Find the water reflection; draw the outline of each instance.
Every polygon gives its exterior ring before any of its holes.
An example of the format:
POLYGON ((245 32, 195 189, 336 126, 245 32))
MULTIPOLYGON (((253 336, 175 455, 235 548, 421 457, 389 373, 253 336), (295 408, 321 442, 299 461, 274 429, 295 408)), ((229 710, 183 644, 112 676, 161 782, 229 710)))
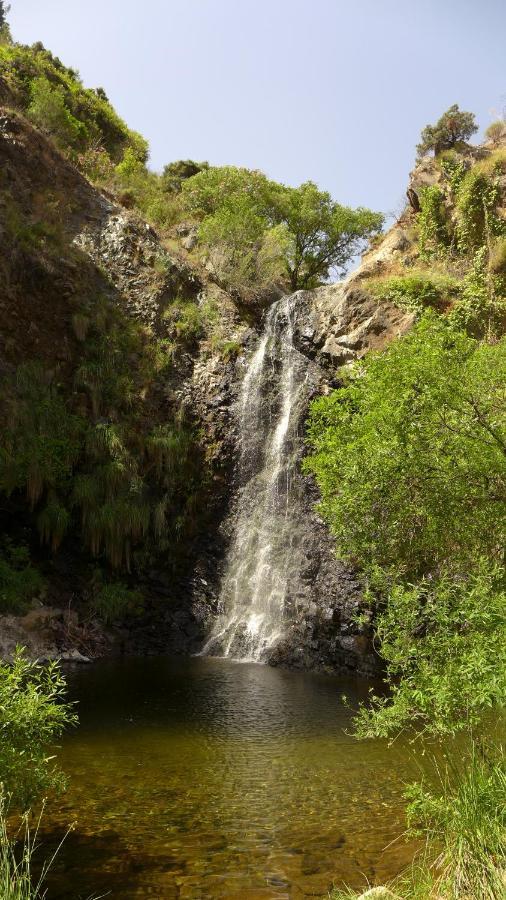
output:
POLYGON ((115 898, 153 897, 201 898, 292 898, 324 895, 334 882, 362 886, 364 879, 385 878, 398 870, 410 858, 410 848, 400 842, 384 850, 403 828, 401 794, 404 781, 413 776, 413 763, 406 747, 398 743, 388 750, 382 742, 359 743, 345 733, 351 715, 338 699, 343 692, 357 701, 366 694, 367 685, 323 676, 286 672, 262 666, 202 658, 177 662, 164 659, 105 662, 71 676, 71 693, 79 699, 80 728, 67 738, 59 756, 71 779, 69 791, 47 822, 47 844, 55 843, 68 823, 75 819, 79 826, 66 843, 51 878, 49 898, 83 897, 107 891, 115 898))

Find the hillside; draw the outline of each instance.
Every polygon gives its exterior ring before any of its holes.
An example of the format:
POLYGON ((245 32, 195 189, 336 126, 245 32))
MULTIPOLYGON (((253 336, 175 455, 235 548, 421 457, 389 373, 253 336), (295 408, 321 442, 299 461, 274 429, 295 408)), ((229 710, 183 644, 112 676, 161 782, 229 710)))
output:
MULTIPOLYGON (((89 128, 102 128, 104 155, 129 154, 139 141, 114 119, 114 142, 110 134, 112 112, 104 123, 70 70, 65 70, 43 49, 9 48, 0 51, 2 101, 0 143, 3 186, 0 214, 4 251, 1 266, 3 408, 7 424, 2 445, 2 514, 7 537, 4 546, 4 613, 28 613, 35 624, 27 636, 14 618, 4 622, 4 653, 21 639, 45 653, 79 651, 90 656, 103 651, 107 643, 182 649, 197 646, 214 611, 223 549, 228 539, 220 525, 230 499, 237 437, 232 412, 244 365, 261 324, 262 310, 287 288, 267 283, 257 292, 249 286, 224 289, 197 250, 187 252, 192 223, 166 228, 147 223, 122 184, 94 185, 84 173, 90 170, 71 146, 63 149, 49 127, 34 128, 24 79, 46 77, 73 98, 71 109, 89 128), (46 635, 37 631, 48 619, 52 625, 46 635), (101 621, 117 627, 105 635, 101 621), (71 607, 72 629, 68 629, 66 609, 71 607)), ((412 316, 355 288, 357 276, 348 284, 300 294, 297 317, 300 349, 322 367, 316 381, 328 381, 333 367, 389 340, 408 326, 412 316)), ((362 651, 324 651, 326 663, 357 665, 362 651)), ((320 528, 313 552, 332 556, 331 546, 320 528)), ((346 603, 333 574, 330 610, 346 603)), ((325 612, 322 641, 335 647, 336 635, 325 612)), ((306 665, 318 664, 310 653, 306 665)), ((351 577, 351 595, 358 591, 351 577)))

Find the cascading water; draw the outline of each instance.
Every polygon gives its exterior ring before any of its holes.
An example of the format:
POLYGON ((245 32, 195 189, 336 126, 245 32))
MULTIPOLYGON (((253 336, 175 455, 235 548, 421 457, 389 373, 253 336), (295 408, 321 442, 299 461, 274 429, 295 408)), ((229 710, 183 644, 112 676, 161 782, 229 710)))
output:
POLYGON ((239 494, 232 537, 221 587, 221 601, 223 610, 202 653, 252 660, 262 660, 283 635, 286 622, 297 605, 298 575, 304 560, 303 537, 302 479, 297 470, 302 444, 300 429, 310 390, 307 359, 293 345, 294 297, 287 297, 274 304, 267 314, 263 334, 247 368, 238 404, 240 455, 238 468, 239 494))

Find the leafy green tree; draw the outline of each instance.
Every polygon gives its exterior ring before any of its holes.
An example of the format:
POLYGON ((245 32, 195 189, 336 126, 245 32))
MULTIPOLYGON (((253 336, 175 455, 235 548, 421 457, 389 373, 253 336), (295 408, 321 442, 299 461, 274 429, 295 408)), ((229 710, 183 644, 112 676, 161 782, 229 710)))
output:
POLYGON ((412 723, 440 734, 477 722, 484 710, 506 698, 506 661, 495 648, 505 647, 503 548, 506 542, 506 338, 491 345, 481 344, 431 313, 424 316, 410 334, 392 344, 387 352, 371 355, 350 375, 343 387, 314 403, 308 432, 314 451, 305 466, 316 475, 322 496, 321 509, 337 540, 338 551, 359 566, 365 574, 369 599, 376 604, 379 645, 391 679, 392 691, 388 698, 377 698, 359 719, 359 731, 366 735, 392 733, 412 723))
POLYGON ((422 156, 433 150, 436 155, 443 151, 451 148, 461 141, 467 141, 478 129, 474 114, 460 110, 458 104, 453 104, 440 118, 435 125, 428 125, 422 130, 420 142, 417 147, 418 156, 422 156))
POLYGON ((320 191, 314 183, 309 181, 296 188, 282 188, 273 192, 274 218, 284 225, 288 237, 285 264, 291 290, 311 288, 328 279, 331 273, 343 274, 348 263, 364 246, 367 239, 381 230, 383 222, 382 215, 363 208, 354 210, 334 202, 329 193, 320 191))
POLYGON ((18 649, 11 665, 0 665, 0 782, 3 794, 8 796, 14 805, 25 809, 46 791, 63 787, 64 780, 50 752, 55 742, 66 728, 77 721, 70 704, 64 702, 66 689, 65 682, 56 663, 51 663, 46 666, 28 661, 22 650, 18 649))
POLYGON ((297 188, 287 187, 268 180, 264 173, 231 167, 209 168, 182 184, 183 201, 187 210, 202 221, 200 236, 208 246, 223 246, 233 244, 238 260, 241 252, 241 233, 244 238, 243 252, 247 255, 260 253, 266 244, 276 245, 276 258, 283 261, 281 269, 292 290, 310 288, 327 279, 331 273, 342 272, 351 258, 359 252, 368 238, 381 229, 383 220, 381 215, 362 208, 354 210, 335 203, 328 193, 320 191, 314 183, 308 182, 297 188))
POLYGON ((321 509, 332 526, 341 553, 359 560, 362 565, 401 566, 409 578, 427 575, 450 559, 472 560, 479 554, 494 556, 505 539, 506 485, 506 413, 505 408, 506 338, 493 345, 484 345, 451 328, 434 314, 427 314, 410 334, 392 344, 387 352, 370 355, 349 378, 345 386, 313 404, 309 433, 314 452, 307 465, 317 476, 322 493, 321 509))

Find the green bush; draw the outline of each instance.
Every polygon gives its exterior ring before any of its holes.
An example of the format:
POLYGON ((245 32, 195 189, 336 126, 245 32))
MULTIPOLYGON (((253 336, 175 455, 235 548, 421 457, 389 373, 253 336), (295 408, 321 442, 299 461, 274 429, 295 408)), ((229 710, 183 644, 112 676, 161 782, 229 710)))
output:
POLYGON ((369 600, 376 605, 380 652, 386 662, 392 681, 390 697, 375 699, 359 720, 362 734, 387 734, 414 723, 437 733, 468 727, 504 695, 506 662, 496 648, 506 646, 504 631, 504 589, 501 553, 506 540, 506 480, 505 476, 506 420, 503 389, 506 378, 506 338, 490 345, 480 344, 431 314, 425 314, 417 326, 383 353, 367 356, 342 388, 313 403, 308 435, 314 451, 304 466, 315 474, 322 494, 320 509, 336 538, 338 552, 358 565, 366 575, 369 600))
POLYGON ((76 718, 70 705, 64 701, 66 688, 64 680, 56 664, 41 665, 27 660, 22 650, 18 649, 11 664, 0 664, 0 731, 2 738, 0 745, 0 783, 3 787, 3 792, 14 806, 27 809, 31 803, 48 790, 61 789, 64 785, 64 779, 49 752, 66 727, 75 724, 76 718))
POLYGON ((77 120, 66 107, 64 90, 61 85, 53 87, 45 76, 34 79, 31 85, 31 101, 27 111, 29 118, 39 127, 47 131, 61 149, 76 148, 86 143, 87 133, 85 125, 77 120))
POLYGON ((144 598, 140 591, 130 589, 121 582, 111 582, 100 587, 93 597, 92 604, 92 610, 97 615, 108 625, 120 620, 137 616, 142 613, 144 605, 144 598))
POLYGON ((370 279, 364 285, 375 297, 392 302, 400 308, 415 312, 422 312, 427 306, 442 312, 458 297, 459 284, 454 278, 423 271, 413 272, 403 276, 396 276, 385 279, 370 279))
POLYGON ((117 164, 122 158, 126 149, 130 147, 142 162, 146 162, 148 155, 148 143, 138 134, 130 130, 113 109, 102 90, 85 89, 76 71, 65 66, 39 43, 29 47, 17 44, 0 45, 0 73, 11 89, 20 107, 26 111, 33 102, 34 84, 36 96, 36 109, 39 104, 39 93, 43 111, 49 106, 51 116, 55 115, 57 121, 67 120, 63 127, 65 136, 73 138, 74 127, 78 128, 82 140, 90 147, 103 147, 112 161, 117 164), (50 85, 50 93, 46 85, 50 85))
POLYGON ((428 258, 447 248, 450 242, 450 233, 444 201, 444 194, 438 185, 426 186, 420 193, 420 212, 417 218, 417 229, 420 254, 422 258, 428 258))
POLYGON ((31 601, 41 593, 45 586, 45 581, 40 574, 31 564, 29 552, 25 545, 15 546, 9 539, 4 539, 3 544, 0 548, 0 614, 17 613, 25 612, 31 601))

